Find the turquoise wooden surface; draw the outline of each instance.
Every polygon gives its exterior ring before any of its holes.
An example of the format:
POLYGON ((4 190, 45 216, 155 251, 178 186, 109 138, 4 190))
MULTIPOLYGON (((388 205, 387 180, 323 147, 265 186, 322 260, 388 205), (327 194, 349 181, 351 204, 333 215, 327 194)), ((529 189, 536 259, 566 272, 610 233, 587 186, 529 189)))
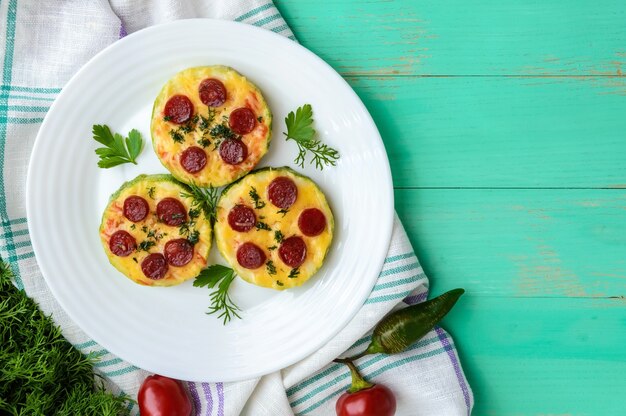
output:
POLYGON ((626 401, 626 189, 626 75, 626 3, 615 0, 593 1, 527 0, 519 2, 481 1, 341 0, 281 0, 276 3, 301 42, 339 70, 364 101, 381 131, 392 164, 397 210, 431 280, 433 295, 460 285, 468 292, 443 324, 453 334, 476 399, 475 415, 623 415, 626 401))

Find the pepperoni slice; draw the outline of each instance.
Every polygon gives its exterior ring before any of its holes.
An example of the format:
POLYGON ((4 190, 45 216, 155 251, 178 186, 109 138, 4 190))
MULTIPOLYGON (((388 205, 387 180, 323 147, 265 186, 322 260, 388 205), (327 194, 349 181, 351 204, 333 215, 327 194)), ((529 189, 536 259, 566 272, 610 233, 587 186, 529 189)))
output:
POLYGON ((293 268, 299 267, 305 261, 307 250, 306 245, 303 239, 297 235, 284 240, 279 248, 278 253, 282 261, 287 265, 293 268))
POLYGON ((187 215, 186 210, 184 206, 179 200, 172 198, 166 198, 157 203, 157 215, 160 221, 170 226, 178 226, 187 221, 187 215))
POLYGON ((189 98, 184 95, 173 95, 166 103, 164 109, 164 116, 168 118, 168 122, 169 121, 176 124, 182 124, 187 122, 192 117, 194 108, 192 103, 189 98))
POLYGON ((219 148, 219 152, 220 156, 225 163, 232 165, 237 165, 243 162, 247 158, 248 154, 248 150, 246 145, 241 140, 235 139, 227 139, 222 142, 219 148))
POLYGON ((144 198, 137 196, 133 195, 125 199, 123 206, 123 215, 129 220, 133 222, 138 222, 143 220, 147 215, 149 211, 149 207, 148 203, 144 198))
POLYGON ((245 268, 250 269, 256 269, 260 267, 264 264, 266 260, 266 256, 262 249, 256 245, 250 242, 246 242, 238 248, 237 253, 237 260, 240 265, 245 268))
POLYGON ((236 231, 241 232, 246 232, 251 230, 255 226, 256 222, 256 216, 253 209, 247 206, 243 205, 235 205, 230 211, 228 215, 228 222, 231 228, 236 231))
POLYGON ((322 211, 316 208, 310 208, 304 210, 300 215, 298 221, 298 226, 301 232, 305 235, 311 237, 320 235, 324 230, 326 226, 326 220, 325 216, 322 211))
POLYGON ((150 254, 142 261, 141 266, 143 272, 145 276, 151 279, 156 280, 162 279, 165 275, 168 269, 167 261, 163 254, 157 253, 150 254))
POLYGON ((242 107, 235 110, 230 114, 229 119, 229 125, 232 130, 237 134, 242 135, 249 133, 253 130, 256 124, 256 117, 253 111, 246 107, 242 107))
POLYGON ((195 146, 192 146, 183 151, 180 156, 180 162, 183 168, 188 172, 193 174, 198 172, 202 170, 206 165, 207 161, 207 157, 205 151, 199 147, 195 146))
POLYGON ((119 230, 114 233, 111 237, 109 241, 109 247, 112 253, 120 257, 125 257, 129 255, 137 248, 136 239, 132 235, 125 231, 119 230))
POLYGON ((182 238, 168 241, 165 245, 164 250, 164 254, 167 261, 170 265, 174 266, 179 267, 183 266, 187 264, 193 259, 194 250, 193 246, 186 238, 182 238))
POLYGON ((224 85, 219 79, 210 78, 202 81, 199 86, 199 96, 201 101, 205 104, 211 107, 219 107, 226 101, 227 93, 226 89, 224 85))
POLYGON ((294 182, 294 181, 287 177, 277 177, 268 185, 268 198, 272 203, 274 205, 282 209, 287 209, 296 201, 298 192, 297 187, 294 182))

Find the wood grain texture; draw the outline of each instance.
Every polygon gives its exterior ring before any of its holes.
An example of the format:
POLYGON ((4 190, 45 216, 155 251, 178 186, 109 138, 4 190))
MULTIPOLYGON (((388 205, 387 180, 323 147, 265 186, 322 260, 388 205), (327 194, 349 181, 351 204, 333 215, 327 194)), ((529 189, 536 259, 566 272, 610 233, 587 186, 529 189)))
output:
POLYGON ((599 416, 624 414, 626 382, 626 172, 626 3, 614 0, 593 1, 527 0, 520 2, 476 1, 348 0, 277 0, 277 4, 301 43, 325 59, 346 78, 364 101, 381 131, 393 170, 397 210, 431 282, 433 296, 457 286, 468 290, 443 324, 453 334, 476 399, 473 415, 502 416, 560 415, 599 416))
POLYGON ((455 287, 463 287, 477 296, 546 297, 626 297, 626 190, 551 190, 427 189, 411 190, 401 189, 395 192, 396 208, 435 291, 443 291, 455 287))
POLYGON ((366 0, 357 2, 345 0, 299 0, 295 1, 277 0, 277 5, 301 42, 346 76, 467 75, 532 76, 554 75, 561 76, 600 75, 618 77, 623 75, 626 63, 626 19, 623 2, 616 0, 585 1, 531 0, 504 2, 493 0, 470 1, 456 0, 429 1, 393 0, 366 0))

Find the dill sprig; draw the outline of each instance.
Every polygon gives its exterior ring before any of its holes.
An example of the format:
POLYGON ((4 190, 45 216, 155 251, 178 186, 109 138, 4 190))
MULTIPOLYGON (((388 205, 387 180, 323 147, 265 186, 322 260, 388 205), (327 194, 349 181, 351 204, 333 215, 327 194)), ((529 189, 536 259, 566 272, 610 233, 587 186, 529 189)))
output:
POLYGON ((15 415, 128 415, 127 405, 130 399, 127 395, 115 396, 105 391, 101 382, 94 384, 93 364, 97 358, 93 355, 84 355, 70 344, 62 335, 60 330, 51 319, 42 312, 34 301, 26 296, 25 292, 17 289, 12 282, 13 275, 9 265, 0 260, 0 337, 3 341, 0 352, 0 414, 15 415))
POLYGON ((262 201, 255 187, 251 186, 251 188, 249 192, 249 196, 250 196, 254 204, 254 208, 256 209, 260 209, 266 206, 266 202, 262 201))
POLYGON ((294 111, 290 112, 285 119, 287 130, 284 134, 287 140, 294 140, 298 146, 299 152, 294 163, 304 169, 305 159, 308 151, 312 154, 311 164, 315 164, 316 168, 323 170, 324 166, 335 166, 340 155, 337 150, 323 143, 319 140, 314 138, 316 132, 312 126, 313 122, 313 112, 310 104, 306 104, 294 111))
POLYGON ((241 318, 238 313, 239 307, 233 303, 228 293, 229 288, 236 275, 233 269, 220 265, 212 265, 206 269, 202 270, 193 283, 193 287, 208 287, 209 289, 218 288, 210 294, 211 304, 207 314, 214 314, 219 313, 218 318, 223 318, 223 325, 227 323, 234 317, 241 318))
POLYGON ((202 188, 192 183, 188 185, 189 192, 181 192, 180 195, 183 198, 192 198, 192 208, 199 209, 203 212, 206 219, 210 220, 213 225, 216 219, 216 213, 217 203, 219 195, 217 189, 209 186, 208 188, 202 188))

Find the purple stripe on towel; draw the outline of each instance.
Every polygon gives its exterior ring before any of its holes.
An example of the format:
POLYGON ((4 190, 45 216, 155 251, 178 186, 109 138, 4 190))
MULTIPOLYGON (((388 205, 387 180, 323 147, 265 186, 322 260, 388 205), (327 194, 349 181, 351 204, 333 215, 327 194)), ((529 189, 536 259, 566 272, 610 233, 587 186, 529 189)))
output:
POLYGON ((121 39, 126 36, 127 36, 127 32, 124 26, 123 22, 121 23, 120 24, 119 35, 119 39, 121 39))
POLYGON ((210 388, 210 384, 205 382, 206 383, 201 383, 203 391, 204 391, 204 396, 207 402, 207 410, 206 415, 208 416, 212 415, 213 407, 213 401, 212 394, 210 388))
POLYGON ((406 297, 403 302, 409 305, 413 305, 419 303, 420 303, 426 300, 428 296, 428 292, 424 292, 422 293, 406 297))
POLYGON ((191 382, 187 382, 188 389, 194 404, 195 412, 196 415, 200 415, 201 408, 201 404, 200 399, 198 393, 196 389, 195 383, 191 382))
POLYGON ((218 416, 224 416, 224 397, 223 382, 222 384, 221 382, 216 384, 216 387, 219 401, 218 402, 218 416))
POLYGON ((463 393, 465 402, 467 407, 467 415, 470 416, 470 402, 469 391, 463 375, 453 347, 451 346, 448 338, 445 332, 438 326, 435 330, 444 348, 447 352, 453 366, 460 387, 463 393))

